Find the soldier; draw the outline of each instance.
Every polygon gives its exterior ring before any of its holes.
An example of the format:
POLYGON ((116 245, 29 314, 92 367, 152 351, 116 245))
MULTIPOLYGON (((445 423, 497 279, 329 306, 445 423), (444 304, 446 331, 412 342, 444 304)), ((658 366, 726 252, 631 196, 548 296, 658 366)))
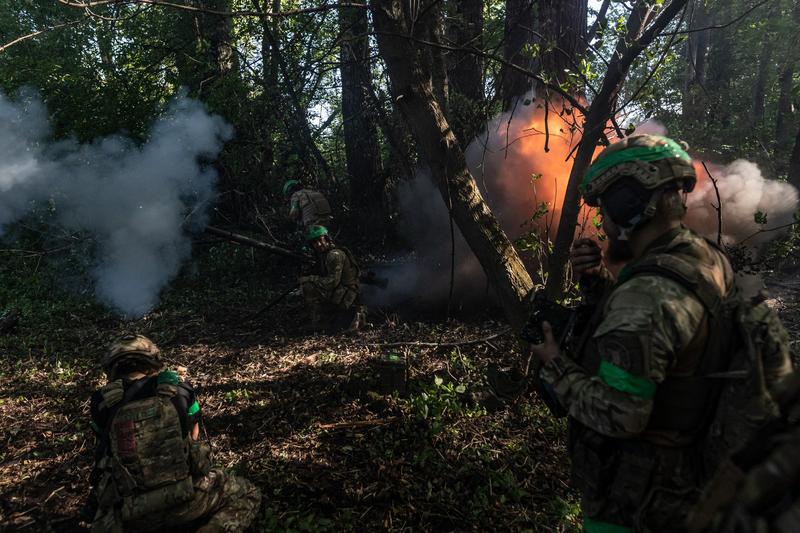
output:
POLYGON ((283 195, 289 198, 290 208, 288 216, 293 221, 305 229, 315 225, 330 227, 333 220, 332 213, 329 203, 325 196, 320 192, 306 187, 298 180, 292 179, 285 182, 283 188, 283 195))
POLYGON ((97 436, 96 462, 93 476, 97 482, 93 490, 96 495, 98 508, 92 524, 91 531, 152 531, 205 522, 198 532, 243 531, 257 514, 261 498, 260 490, 245 479, 211 466, 209 446, 199 440, 200 408, 194 392, 175 372, 163 370, 159 348, 143 335, 129 335, 115 341, 102 361, 109 383, 91 396, 91 425, 97 436))
MULTIPOLYGON (((689 156, 676 142, 660 136, 636 135, 608 147, 594 160, 581 187, 586 204, 600 208, 604 231, 608 237, 608 258, 627 263, 615 281, 603 264, 600 246, 592 240, 577 240, 571 254, 572 267, 589 302, 596 302, 596 311, 579 338, 568 344, 563 355, 548 324, 544 324, 545 342, 531 347, 532 353, 543 365, 540 375, 569 414, 569 443, 573 483, 581 492, 585 531, 591 532, 658 531, 681 531, 706 474, 698 467, 705 458, 698 444, 708 430, 721 389, 705 378, 707 369, 725 358, 725 350, 715 348, 724 340, 717 310, 731 293, 735 281, 730 263, 722 251, 681 224, 686 210, 682 194, 691 192, 697 179, 689 156)), ((788 352, 783 346, 765 371, 770 386, 790 371, 788 352)))
POLYGON ((303 276, 298 279, 310 315, 312 327, 319 327, 323 315, 331 318, 352 317, 349 321, 348 330, 357 330, 364 323, 364 311, 358 303, 360 289, 359 282, 359 268, 350 251, 345 248, 336 246, 331 239, 327 229, 323 226, 312 226, 307 229, 306 239, 312 246, 317 256, 320 275, 303 276))
POLYGON ((782 381, 775 392, 775 398, 780 409, 780 415, 757 431, 755 435, 723 464, 707 487, 700 501, 693 511, 689 523, 691 532, 740 533, 775 531, 781 533, 792 533, 800 530, 800 453, 800 373, 794 373, 782 381))

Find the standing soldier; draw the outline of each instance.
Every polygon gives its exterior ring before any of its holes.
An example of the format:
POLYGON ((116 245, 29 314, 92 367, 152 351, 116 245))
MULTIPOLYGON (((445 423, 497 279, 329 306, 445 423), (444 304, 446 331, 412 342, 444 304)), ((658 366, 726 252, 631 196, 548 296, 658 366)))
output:
MULTIPOLYGON (((680 531, 707 473, 700 468, 706 456, 700 442, 707 433, 722 389, 706 376, 731 356, 719 346, 733 336, 731 315, 721 312, 733 294, 734 276, 729 260, 718 248, 681 224, 686 210, 682 195, 693 190, 697 178, 690 157, 675 141, 659 136, 634 135, 606 148, 592 164, 581 187, 586 204, 600 208, 611 260, 628 262, 615 281, 602 265, 601 249, 594 240, 579 240, 571 253, 572 264, 581 286, 591 289, 586 300, 599 302, 582 336, 566 348, 570 356, 562 354, 548 323, 543 326, 546 342, 530 347, 533 354, 543 365, 540 375, 569 414, 569 443, 573 482, 580 491, 586 532, 680 531)), ((771 360, 765 363, 764 374, 768 388, 790 371, 787 346, 779 341, 771 360)), ((784 340, 785 332, 778 321, 771 331, 784 340)))
POLYGON ((333 220, 332 213, 329 203, 325 196, 321 192, 305 187, 299 180, 291 179, 284 183, 283 190, 284 196, 289 198, 289 202, 290 206, 288 215, 291 220, 305 229, 316 225, 330 227, 333 220))
POLYGON ((331 239, 327 229, 323 226, 312 226, 307 229, 306 239, 312 246, 317 256, 319 275, 303 276, 298 279, 310 315, 312 328, 319 327, 323 315, 329 318, 337 318, 343 316, 350 318, 348 330, 357 330, 364 322, 364 311, 358 303, 360 289, 359 282, 359 268, 350 251, 345 248, 336 246, 331 239))
POLYGON ((91 396, 91 425, 97 437, 94 491, 98 508, 90 530, 98 532, 147 531, 172 529, 202 520, 207 521, 198 531, 204 532, 243 531, 257 514, 261 498, 260 491, 246 479, 229 474, 211 465, 209 446, 199 440, 200 407, 191 387, 171 371, 164 371, 158 347, 143 335, 123 336, 112 344, 102 362, 109 383, 91 396))

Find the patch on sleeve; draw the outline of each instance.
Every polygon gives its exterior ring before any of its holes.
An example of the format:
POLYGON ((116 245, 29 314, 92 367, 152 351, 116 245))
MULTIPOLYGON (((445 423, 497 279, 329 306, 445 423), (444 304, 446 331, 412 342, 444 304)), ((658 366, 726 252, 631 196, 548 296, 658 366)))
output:
POLYGON ((633 375, 642 376, 646 375, 649 369, 646 359, 650 356, 642 338, 638 335, 632 333, 628 334, 611 333, 596 339, 596 348, 601 359, 610 363, 633 375))

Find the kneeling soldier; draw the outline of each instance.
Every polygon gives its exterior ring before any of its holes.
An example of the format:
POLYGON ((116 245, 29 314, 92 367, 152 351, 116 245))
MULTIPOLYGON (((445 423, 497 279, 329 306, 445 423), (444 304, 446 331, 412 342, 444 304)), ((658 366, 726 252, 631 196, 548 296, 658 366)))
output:
POLYGON ((95 460, 97 509, 91 531, 149 531, 175 527, 205 521, 199 532, 243 531, 253 520, 261 500, 260 491, 246 479, 231 475, 211 465, 209 446, 199 440, 200 408, 193 389, 172 371, 164 371, 159 350, 153 342, 141 335, 123 336, 112 344, 102 362, 109 383, 91 396, 91 425, 98 438, 95 460))
POLYGON ((307 230, 306 239, 311 244, 318 258, 319 275, 303 276, 298 279, 311 319, 312 327, 319 327, 323 315, 334 319, 337 315, 349 317, 349 330, 357 330, 364 319, 364 313, 358 302, 360 288, 359 281, 359 268, 350 251, 345 248, 337 247, 331 239, 326 228, 322 226, 312 226, 307 230))

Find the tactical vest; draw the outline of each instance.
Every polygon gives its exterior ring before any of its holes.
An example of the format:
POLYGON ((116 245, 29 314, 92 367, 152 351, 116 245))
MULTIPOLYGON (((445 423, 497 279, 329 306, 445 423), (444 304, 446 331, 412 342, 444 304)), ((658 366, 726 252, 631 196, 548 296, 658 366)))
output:
POLYGON ((318 191, 307 189, 303 189, 298 194, 305 199, 299 204, 302 211, 302 222, 305 227, 313 225, 325 225, 332 220, 332 211, 329 203, 325 196, 318 191))
POLYGON ((175 383, 158 383, 156 395, 129 402, 122 402, 122 380, 117 380, 108 385, 101 391, 107 408, 114 410, 106 429, 108 441, 108 460, 110 464, 110 473, 116 493, 115 499, 120 506, 120 518, 124 522, 146 518, 150 514, 180 505, 192 499, 194 494, 189 437, 183 437, 180 419, 172 398, 178 392, 175 383))

